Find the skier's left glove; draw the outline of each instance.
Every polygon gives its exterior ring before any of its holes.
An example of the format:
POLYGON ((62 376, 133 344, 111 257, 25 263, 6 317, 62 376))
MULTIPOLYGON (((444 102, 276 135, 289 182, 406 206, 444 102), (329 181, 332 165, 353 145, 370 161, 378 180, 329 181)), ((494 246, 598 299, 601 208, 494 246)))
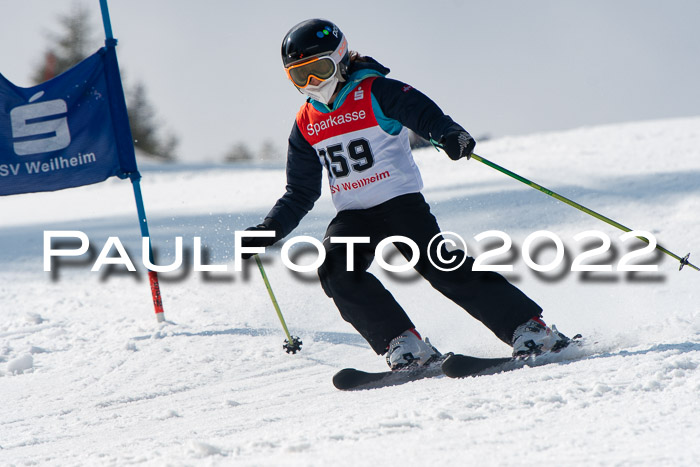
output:
POLYGON ((465 157, 470 159, 475 147, 476 142, 469 133, 463 130, 457 130, 442 136, 438 142, 450 158, 455 161, 465 157))
MULTIPOLYGON (((241 247, 267 247, 272 245, 282 238, 281 233, 281 225, 275 220, 271 218, 267 218, 260 224, 247 228, 246 231, 275 231, 275 237, 245 237, 241 239, 241 247)), ((240 256, 245 260, 250 258, 255 254, 251 253, 244 253, 240 256)))

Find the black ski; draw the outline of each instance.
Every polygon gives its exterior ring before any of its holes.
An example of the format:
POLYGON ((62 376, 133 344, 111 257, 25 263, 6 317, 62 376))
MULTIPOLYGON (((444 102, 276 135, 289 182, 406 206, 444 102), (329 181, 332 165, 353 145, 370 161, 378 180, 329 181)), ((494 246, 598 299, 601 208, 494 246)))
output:
MULTIPOLYGON (((514 363, 520 360, 512 357, 494 358, 483 358, 457 354, 454 354, 445 359, 441 368, 443 373, 447 376, 453 378, 462 378, 477 375, 482 372, 495 369, 505 371, 508 363, 514 363)), ((514 369, 517 367, 513 366, 509 369, 514 369)))
POLYGON ((514 369, 523 365, 505 368, 508 363, 520 361, 512 357, 503 358, 482 358, 450 353, 442 356, 439 360, 426 366, 414 366, 392 371, 390 370, 379 372, 368 372, 351 368, 346 368, 336 373, 333 378, 333 385, 340 390, 358 390, 373 389, 404 384, 413 381, 445 375, 455 378, 474 376, 486 370, 495 369, 502 371, 509 369, 514 369))
POLYGON ((425 366, 410 366, 399 370, 376 372, 368 372, 351 368, 344 369, 335 374, 333 378, 333 385, 340 390, 357 390, 372 389, 398 385, 427 378, 438 377, 444 375, 453 378, 462 378, 486 374, 493 374, 513 370, 527 366, 536 366, 553 363, 549 357, 561 352, 565 347, 571 344, 582 345, 581 335, 577 335, 555 351, 546 352, 536 356, 517 357, 485 358, 449 353, 442 355, 435 361, 425 366))
POLYGON ((357 390, 372 389, 403 384, 421 379, 434 377, 443 375, 441 365, 452 353, 442 355, 439 359, 424 366, 411 366, 397 370, 390 370, 379 372, 368 372, 359 370, 352 368, 346 368, 336 373, 333 378, 333 383, 336 388, 340 390, 357 390))
POLYGON ((484 373, 491 374, 514 370, 526 366, 537 366, 552 363, 551 357, 573 344, 576 346, 581 346, 583 342, 581 334, 578 334, 555 349, 538 355, 534 355, 515 357, 491 358, 483 358, 457 354, 450 355, 444 361, 442 365, 442 370, 445 375, 452 378, 462 378, 474 376, 484 373))

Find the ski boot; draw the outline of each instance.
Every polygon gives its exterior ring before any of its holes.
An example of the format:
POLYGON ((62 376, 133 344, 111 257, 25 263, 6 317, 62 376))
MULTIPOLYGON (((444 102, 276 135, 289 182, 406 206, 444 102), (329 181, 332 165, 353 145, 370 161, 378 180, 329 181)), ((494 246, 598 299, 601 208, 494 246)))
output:
POLYGON ((414 328, 408 330, 391 340, 386 357, 387 363, 392 370, 396 370, 410 366, 424 366, 438 359, 442 355, 439 351, 431 345, 428 339, 422 340, 420 335, 414 328))
POLYGON ((566 347, 571 343, 571 339, 559 332, 554 325, 550 328, 538 317, 534 317, 515 329, 512 342, 513 348, 513 357, 525 357, 531 355, 538 355, 544 352, 556 352, 566 347))

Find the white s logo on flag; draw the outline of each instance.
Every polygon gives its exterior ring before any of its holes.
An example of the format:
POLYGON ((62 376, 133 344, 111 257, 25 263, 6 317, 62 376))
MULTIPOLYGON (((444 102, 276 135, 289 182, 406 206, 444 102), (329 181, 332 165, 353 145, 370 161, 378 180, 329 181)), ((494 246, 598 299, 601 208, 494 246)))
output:
POLYGON ((16 107, 10 112, 15 154, 22 156, 50 152, 64 149, 70 145, 71 139, 66 116, 67 110, 67 105, 65 101, 60 99, 37 103, 30 103, 41 97, 45 93, 41 91, 35 95, 29 100, 30 104, 16 107), (18 139, 25 139, 22 141, 15 141, 18 139), (35 138, 27 140, 30 136, 35 138))

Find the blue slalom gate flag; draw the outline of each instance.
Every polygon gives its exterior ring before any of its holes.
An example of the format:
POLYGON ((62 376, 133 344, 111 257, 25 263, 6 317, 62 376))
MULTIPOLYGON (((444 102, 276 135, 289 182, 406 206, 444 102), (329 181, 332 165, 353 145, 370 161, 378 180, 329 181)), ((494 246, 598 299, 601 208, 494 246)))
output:
POLYGON ((0 74, 0 196, 34 192, 52 191, 100 182, 112 176, 139 179, 134 150, 114 46, 100 49, 94 54, 60 75, 42 84, 29 88, 18 88, 0 74))

